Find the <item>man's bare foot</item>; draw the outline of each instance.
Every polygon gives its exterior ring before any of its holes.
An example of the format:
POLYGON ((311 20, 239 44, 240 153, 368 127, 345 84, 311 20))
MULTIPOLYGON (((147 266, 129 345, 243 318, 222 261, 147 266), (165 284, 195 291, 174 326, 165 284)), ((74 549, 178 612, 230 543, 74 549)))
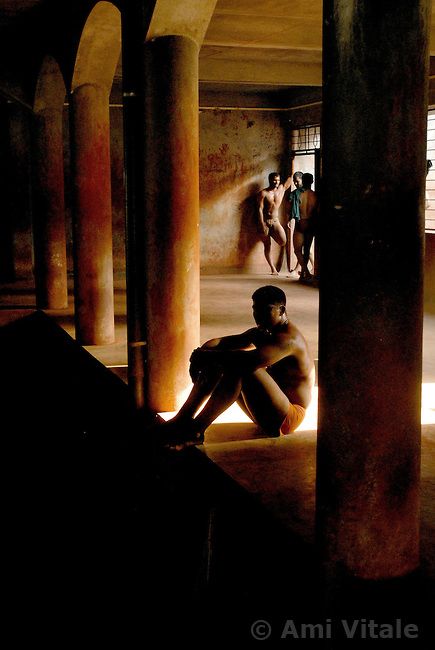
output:
POLYGON ((301 273, 299 281, 303 283, 311 283, 313 280, 313 276, 310 272, 306 271, 301 273))
POLYGON ((198 432, 192 420, 179 419, 173 418, 173 419, 158 425, 154 430, 157 444, 161 445, 166 448, 171 450, 178 451, 191 446, 202 444, 204 441, 204 436, 203 432, 198 432))
POLYGON ((271 275, 275 275, 273 276, 279 275, 279 271, 277 269, 273 269, 272 271, 271 269, 271 275))

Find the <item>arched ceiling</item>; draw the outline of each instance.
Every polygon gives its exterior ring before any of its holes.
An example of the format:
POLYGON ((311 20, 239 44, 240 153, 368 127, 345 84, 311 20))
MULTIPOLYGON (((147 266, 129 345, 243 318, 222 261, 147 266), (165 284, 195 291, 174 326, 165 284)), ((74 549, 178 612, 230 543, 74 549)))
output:
MULTIPOLYGON (((203 0, 210 8, 211 18, 198 31, 205 35, 201 44, 199 66, 201 83, 211 88, 251 86, 256 88, 283 89, 296 86, 321 86, 322 13, 322 0, 233 0, 203 0)), ((38 29, 38 14, 44 20, 51 8, 70 7, 70 13, 92 4, 91 0, 0 0, 0 39, 10 31, 18 32, 27 22, 27 28, 38 29)), ((165 30, 171 31, 171 26, 166 24, 178 13, 169 9, 174 7, 174 0, 147 0, 150 7, 156 6, 150 27, 158 33, 165 30), (155 29, 155 18, 159 11, 164 21, 155 29)), ((435 57, 435 0, 432 1, 431 54, 435 57)), ((200 0, 182 0, 179 4, 194 11, 200 0)), ((125 0, 118 0, 117 4, 121 6, 125 0)), ((177 15, 178 23, 183 16, 177 15)), ((432 73, 435 78, 435 64, 432 73)))

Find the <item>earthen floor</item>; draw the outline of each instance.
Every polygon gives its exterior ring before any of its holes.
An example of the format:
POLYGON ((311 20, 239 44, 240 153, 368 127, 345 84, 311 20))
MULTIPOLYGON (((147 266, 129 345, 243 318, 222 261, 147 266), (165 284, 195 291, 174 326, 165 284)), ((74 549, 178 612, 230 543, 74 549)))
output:
MULTIPOLYGON (((215 463, 262 502, 284 525, 311 543, 314 535, 314 490, 316 434, 316 398, 305 421, 296 434, 288 438, 274 439, 265 437, 263 432, 247 421, 239 409, 233 409, 209 428, 202 451, 215 463)), ((251 295, 256 288, 265 284, 276 284, 286 292, 290 319, 294 321, 304 334, 315 359, 317 359, 318 323, 318 289, 302 285, 297 280, 283 276, 273 277, 266 275, 202 275, 201 280, 201 342, 215 336, 240 332, 252 326, 251 295)), ((425 314, 424 329, 422 440, 422 487, 421 538, 423 563, 431 578, 435 580, 435 315, 425 314)), ((87 350, 126 381, 127 346, 126 323, 126 299, 123 279, 119 278, 115 283, 116 343, 105 346, 86 346, 87 350)), ((35 310, 33 290, 25 281, 0 288, 0 325, 35 310)), ((72 296, 68 309, 60 311, 47 311, 70 335, 74 336, 72 296)))

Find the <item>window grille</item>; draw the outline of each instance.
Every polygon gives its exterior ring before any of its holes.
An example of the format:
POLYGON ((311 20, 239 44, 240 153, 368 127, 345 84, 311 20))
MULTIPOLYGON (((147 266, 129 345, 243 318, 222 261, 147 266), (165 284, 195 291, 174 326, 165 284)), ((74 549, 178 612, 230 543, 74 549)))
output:
POLYGON ((291 146, 292 152, 298 155, 313 153, 316 149, 320 149, 320 125, 312 125, 301 128, 292 131, 291 146))

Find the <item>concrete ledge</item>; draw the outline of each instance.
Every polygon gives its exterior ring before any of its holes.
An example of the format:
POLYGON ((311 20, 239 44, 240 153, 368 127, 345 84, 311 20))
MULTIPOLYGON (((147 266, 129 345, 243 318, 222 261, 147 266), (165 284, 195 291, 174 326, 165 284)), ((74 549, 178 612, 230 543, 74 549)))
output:
MULTIPOLYGON (((288 437, 274 438, 258 438, 217 441, 217 431, 209 435, 209 440, 200 449, 212 461, 263 505, 267 510, 289 532, 297 535, 310 545, 314 544, 315 484, 316 460, 316 431, 298 432, 288 437)), ((435 425, 422 425, 421 495, 421 547, 422 569, 430 580, 435 580, 435 547, 433 542, 435 535, 435 425)), ((253 430, 244 433, 258 436, 258 431, 253 430)))
POLYGON ((311 545, 314 541, 315 473, 316 431, 296 433, 288 437, 255 439, 224 442, 208 442, 201 449, 217 465, 250 493, 273 514, 288 531, 296 534, 311 545))

